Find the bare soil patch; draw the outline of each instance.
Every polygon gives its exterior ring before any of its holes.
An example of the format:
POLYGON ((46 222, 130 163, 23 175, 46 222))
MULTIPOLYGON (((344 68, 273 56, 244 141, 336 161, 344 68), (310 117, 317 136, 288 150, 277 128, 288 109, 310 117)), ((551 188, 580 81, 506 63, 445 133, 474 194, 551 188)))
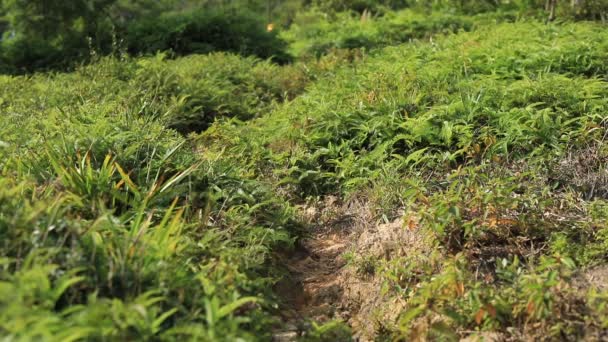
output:
POLYGON ((313 321, 321 323, 337 319, 347 323, 351 326, 357 341, 370 341, 374 339, 379 322, 395 321, 404 304, 382 292, 382 282, 372 275, 364 276, 352 265, 347 265, 344 253, 351 252, 357 255, 367 255, 379 260, 423 251, 425 247, 417 228, 407 226, 401 216, 388 223, 377 220, 365 203, 353 201, 345 204, 339 203, 335 198, 329 197, 317 207, 303 207, 303 215, 310 224, 310 235, 300 240, 296 248, 286 259, 285 264, 290 273, 275 289, 284 299, 286 306, 283 314, 287 330, 275 334, 275 341, 294 341, 307 328, 307 322, 313 321))

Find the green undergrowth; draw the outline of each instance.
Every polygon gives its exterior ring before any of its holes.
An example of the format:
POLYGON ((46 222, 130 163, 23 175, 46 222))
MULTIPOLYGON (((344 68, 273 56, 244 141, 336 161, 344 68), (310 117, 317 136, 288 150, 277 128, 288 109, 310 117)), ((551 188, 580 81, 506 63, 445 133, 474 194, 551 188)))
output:
MULTIPOLYGON (((201 143, 220 140, 224 156, 234 153, 240 161, 251 165, 259 177, 272 181, 296 202, 311 196, 333 195, 366 201, 378 218, 395 219, 402 210, 405 227, 431 236, 428 255, 391 255, 371 263, 366 272, 383 280, 383 292, 406 303, 396 321, 386 321, 384 314, 394 309, 389 305, 376 307, 375 330, 378 338, 410 340, 414 338, 453 339, 479 331, 492 331, 516 338, 598 338, 606 326, 605 295, 582 280, 586 271, 606 264, 606 183, 606 118, 608 88, 604 58, 608 50, 608 36, 602 25, 589 23, 550 25, 532 22, 496 25, 479 30, 384 49, 358 63, 338 70, 332 79, 319 80, 305 94, 244 127, 216 126, 202 135, 201 143)), ((370 257, 354 253, 350 258, 366 261, 370 257)))
POLYGON ((323 194, 338 191, 347 194, 368 185, 392 170, 410 170, 415 172, 436 171, 438 166, 448 170, 474 162, 501 160, 507 161, 546 154, 557 156, 576 144, 581 148, 601 135, 606 86, 602 77, 607 71, 601 58, 608 47, 608 38, 599 27, 592 24, 551 26, 535 23, 505 24, 484 31, 455 35, 429 43, 410 44, 385 49, 379 56, 369 57, 353 68, 345 67, 334 73, 331 80, 317 82, 302 96, 244 127, 226 125, 213 128, 202 135, 203 141, 216 138, 225 131, 225 145, 242 149, 262 166, 271 167, 287 162, 287 167, 273 169, 286 177, 280 182, 298 187, 297 192, 303 196, 323 194), (582 39, 593 35, 594 40, 582 39), (240 133, 234 134, 231 126, 240 133), (249 138, 248 144, 240 143, 249 138))
MULTIPOLYGON (((271 289, 283 274, 281 257, 306 231, 297 208, 312 199, 330 195, 365 203, 378 221, 402 218, 405 228, 424 237, 425 248, 372 259, 361 250, 348 254, 360 277, 377 277, 384 295, 403 304, 393 321, 385 318, 396 307, 379 305, 369 320, 376 338, 390 340, 436 339, 450 340, 487 330, 513 338, 600 339, 607 326, 606 293, 588 283, 587 272, 602 270, 608 260, 606 114, 608 107, 608 31, 598 23, 547 24, 535 22, 496 23, 513 19, 508 15, 469 17, 439 13, 425 19, 409 11, 385 14, 383 18, 345 19, 348 23, 320 23, 318 33, 290 30, 301 57, 309 53, 323 57, 282 66, 254 58, 222 53, 190 56, 169 60, 162 55, 144 58, 102 58, 73 72, 0 77, 0 336, 15 340, 270 340, 274 329, 280 329, 280 301, 271 289), (373 54, 338 51, 367 44, 344 45, 353 37, 370 42, 373 54), (334 24, 344 30, 323 42, 323 32, 335 32, 334 24)), ((350 331, 341 321, 315 324, 303 337, 310 340, 348 339, 350 331)))
MULTIPOLYGON (((54 117, 79 113, 90 116, 94 122, 99 113, 112 117, 123 116, 131 118, 127 123, 139 120, 158 122, 185 134, 205 130, 215 119, 230 119, 247 120, 265 113, 278 103, 292 98, 301 93, 312 76, 307 70, 300 66, 281 67, 252 57, 246 58, 231 54, 217 53, 206 55, 194 55, 174 60, 166 60, 162 53, 154 57, 137 59, 123 58, 103 58, 97 63, 80 68, 74 73, 50 75, 38 74, 31 77, 0 76, 0 82, 3 91, 0 98, 0 107, 11 114, 7 119, 21 125, 27 124, 40 125, 36 120, 41 116, 54 117)), ((65 120, 56 120, 56 124, 68 129, 78 129, 65 120)), ((111 123, 104 129, 115 129, 111 123)), ((25 130, 37 131, 32 127, 25 130)), ((14 131, 14 135, 22 135, 14 131)))
POLYGON ((269 185, 251 178, 239 165, 204 158, 191 140, 170 127, 192 131, 211 122, 210 114, 247 119, 300 92, 296 68, 279 68, 265 62, 222 54, 194 57, 164 62, 162 57, 134 60, 106 59, 71 74, 38 74, 31 77, 4 77, 0 79, 1 136, 0 149, 0 251, 0 336, 15 340, 227 340, 269 338, 276 302, 270 290, 277 273, 271 266, 271 254, 278 248, 289 248, 299 226, 293 208, 272 191, 269 185), (190 127, 187 120, 193 120, 200 126, 190 127))
POLYGON ((290 43, 290 49, 291 53, 302 58, 318 57, 336 50, 361 50, 369 52, 387 46, 397 45, 415 40, 431 40, 433 36, 464 31, 470 31, 476 28, 499 22, 515 21, 518 16, 516 12, 493 12, 470 16, 446 12, 423 12, 410 9, 393 12, 391 11, 382 16, 373 16, 367 12, 362 15, 357 13, 341 12, 330 14, 325 13, 318 8, 298 15, 288 30, 281 33, 282 37, 290 43))
POLYGON ((255 56, 265 59, 270 59, 279 63, 287 63, 292 58, 286 52, 286 42, 278 38, 277 33, 264 30, 265 25, 264 18, 256 13, 250 13, 236 7, 232 9, 208 9, 183 12, 185 11, 162 13, 159 17, 153 16, 140 18, 126 27, 125 41, 129 52, 135 55, 169 51, 179 55, 185 55, 195 53, 206 53, 214 51, 229 51, 247 56, 255 56))

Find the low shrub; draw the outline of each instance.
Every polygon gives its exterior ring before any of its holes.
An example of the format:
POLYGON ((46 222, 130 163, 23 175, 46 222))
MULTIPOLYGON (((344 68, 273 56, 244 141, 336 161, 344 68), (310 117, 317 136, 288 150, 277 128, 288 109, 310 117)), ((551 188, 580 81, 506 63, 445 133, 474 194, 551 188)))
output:
POLYGON ((291 51, 294 55, 301 57, 318 57, 337 49, 361 49, 368 51, 388 46, 398 45, 409 41, 427 39, 437 35, 456 33, 460 31, 472 31, 475 27, 500 22, 507 22, 516 20, 516 14, 511 12, 488 13, 472 17, 444 12, 435 12, 427 13, 410 10, 391 12, 381 17, 355 16, 347 11, 330 16, 315 10, 300 14, 289 29, 281 34, 290 43, 291 51))
POLYGON ((308 77, 300 66, 288 66, 282 67, 252 57, 244 58, 236 55, 221 53, 213 53, 209 55, 191 56, 175 60, 166 60, 160 55, 154 58, 142 59, 138 61, 138 70, 131 82, 133 86, 139 88, 139 93, 154 96, 154 101, 160 101, 171 107, 172 111, 162 114, 168 126, 174 128, 183 133, 200 132, 204 130, 217 119, 226 118, 235 118, 242 121, 258 117, 268 112, 278 103, 292 99, 304 90, 308 77))
POLYGON ((227 51, 245 55, 252 55, 264 59, 270 59, 279 63, 286 63, 291 59, 286 52, 286 43, 278 37, 276 31, 266 32, 266 24, 258 15, 238 10, 232 10, 221 11, 213 10, 211 11, 195 11, 184 13, 175 12, 162 14, 159 18, 142 18, 128 25, 126 36, 126 43, 128 51, 133 54, 153 54, 160 51, 171 51, 178 55, 209 53, 215 51, 227 51))
MULTIPOLYGON (((226 53, 213 53, 208 55, 194 55, 175 60, 167 59, 163 54, 152 57, 135 59, 128 57, 120 59, 114 57, 102 58, 97 62, 77 69, 74 73, 49 76, 42 74, 34 75, 30 81, 18 77, 1 79, 6 88, 0 94, 6 111, 17 111, 22 115, 36 108, 48 108, 50 116, 62 111, 87 111, 108 113, 120 113, 138 120, 156 120, 185 134, 203 131, 216 120, 233 118, 243 121, 264 115, 279 103, 290 100, 302 93, 313 75, 308 72, 303 65, 279 66, 268 61, 226 53), (72 96, 74 92, 89 96, 90 100, 81 103, 72 96), (14 98, 9 94, 17 89, 23 92, 23 97, 14 98), (29 102, 25 100, 27 94, 33 100, 29 102), (89 84, 85 83, 87 79, 93 81, 89 84)), ((26 121, 34 124, 33 117, 26 121)), ((73 129, 68 124, 66 129, 73 129)))
POLYGON ((203 158, 194 143, 167 126, 174 113, 179 113, 171 96, 207 96, 198 91, 226 91, 234 106, 241 95, 245 104, 253 100, 233 91, 257 92, 258 96, 281 97, 283 88, 279 75, 265 76, 281 68, 271 63, 234 55, 216 54, 172 61, 105 58, 70 73, 0 76, 0 156, 0 317, 0 336, 14 339, 121 340, 125 339, 194 340, 270 339, 274 298, 269 290, 277 274, 268 265, 272 250, 291 246, 293 229, 299 226, 292 208, 266 185, 244 175, 238 165, 203 158), (205 75, 211 75, 207 90, 196 82, 205 75), (255 68, 254 76, 242 74, 255 68))
MULTIPOLYGON (((167 52, 175 56, 223 51, 270 60, 277 63, 284 64, 292 60, 287 51, 287 44, 279 38, 276 31, 268 32, 264 21, 259 15, 241 10, 192 10, 185 12, 165 12, 159 16, 152 13, 135 18, 128 21, 112 20, 109 14, 100 16, 95 23, 87 26, 78 25, 80 19, 76 16, 74 27, 57 27, 56 31, 40 32, 25 29, 19 30, 11 26, 7 27, 0 42, 0 71, 14 74, 48 70, 70 70, 98 55, 119 54, 125 49, 133 55, 152 55, 158 52, 167 52)), ((50 26, 44 30, 51 30, 54 26, 50 26)))

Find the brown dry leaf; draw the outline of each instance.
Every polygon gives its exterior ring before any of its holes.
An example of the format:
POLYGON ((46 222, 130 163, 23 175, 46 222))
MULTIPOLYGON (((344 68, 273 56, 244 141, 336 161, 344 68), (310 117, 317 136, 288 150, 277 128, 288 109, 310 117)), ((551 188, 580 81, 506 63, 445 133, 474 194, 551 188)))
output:
POLYGON ((495 280, 494 279, 493 275, 488 273, 484 275, 484 279, 486 283, 491 283, 495 280))
POLYGON ((480 325, 482 321, 485 314, 485 310, 482 308, 480 308, 477 312, 475 316, 475 322, 479 325, 480 325))
POLYGON ((367 95, 368 102, 374 102, 376 100, 377 96, 374 90, 370 91, 367 95))
POLYGON ((496 309, 493 305, 489 304, 488 303, 485 307, 486 310, 490 316, 490 317, 495 318, 497 314, 496 309))
POLYGON ((529 302, 528 302, 526 310, 528 315, 532 315, 534 313, 535 307, 534 303, 531 301, 529 302))
POLYGON ((496 216, 490 216, 486 221, 487 226, 491 228, 497 227, 498 220, 496 216))
POLYGON ((464 283, 460 282, 456 284, 456 291, 459 296, 465 295, 464 294, 464 283))
POLYGON ((509 219, 499 218, 496 216, 489 216, 485 222, 485 223, 488 227, 493 228, 500 226, 514 225, 518 223, 518 221, 513 219, 509 219))
POLYGON ((408 221, 407 226, 409 230, 414 230, 417 228, 418 224, 418 219, 414 216, 410 216, 408 219, 408 221))
POLYGON ((500 219, 499 221, 498 219, 498 224, 503 225, 515 225, 519 222, 517 220, 511 219, 500 219))

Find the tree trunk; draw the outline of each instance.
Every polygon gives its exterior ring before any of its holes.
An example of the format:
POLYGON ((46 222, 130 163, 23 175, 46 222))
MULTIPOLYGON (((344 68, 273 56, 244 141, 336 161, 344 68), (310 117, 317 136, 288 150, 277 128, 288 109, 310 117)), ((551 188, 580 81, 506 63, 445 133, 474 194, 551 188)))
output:
POLYGON ((571 0, 571 7, 575 8, 579 8, 581 5, 583 1, 581 0, 571 0))
POLYGON ((547 3, 548 7, 547 9, 549 12, 549 16, 547 20, 549 22, 555 20, 556 16, 556 11, 557 1, 559 0, 548 0, 547 3))

